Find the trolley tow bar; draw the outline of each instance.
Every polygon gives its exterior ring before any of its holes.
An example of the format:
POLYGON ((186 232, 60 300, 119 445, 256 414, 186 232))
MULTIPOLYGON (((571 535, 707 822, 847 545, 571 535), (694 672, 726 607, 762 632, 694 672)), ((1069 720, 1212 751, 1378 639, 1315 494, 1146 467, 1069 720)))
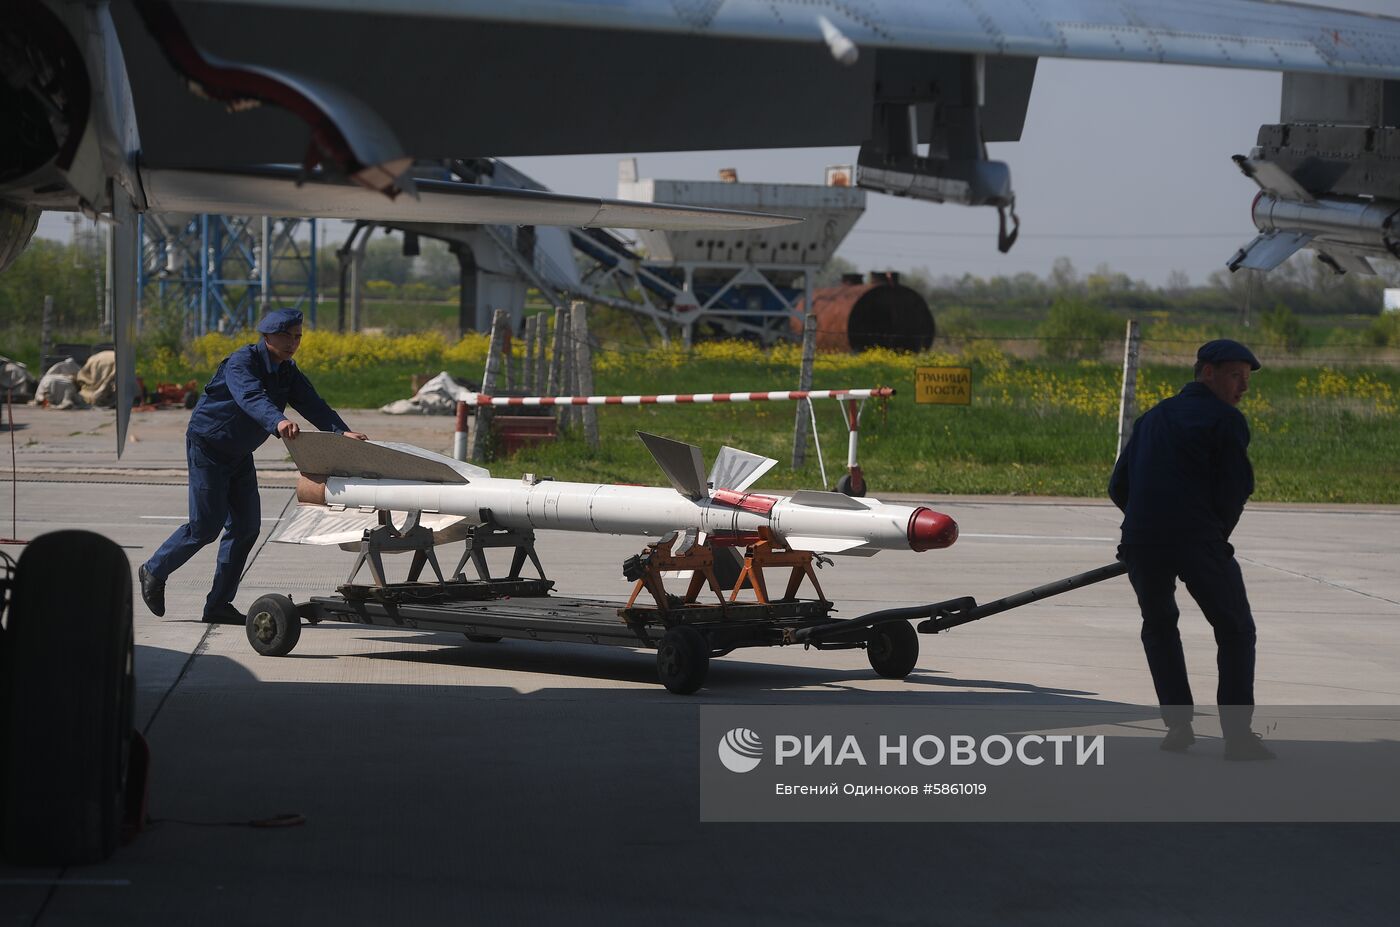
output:
POLYGON ((892 622, 925 619, 916 627, 920 633, 934 634, 996 614, 1126 574, 1128 566, 1120 561, 979 605, 973 597, 965 596, 930 604, 883 610, 855 618, 791 631, 792 643, 818 644, 823 638, 838 636, 845 632, 892 622))

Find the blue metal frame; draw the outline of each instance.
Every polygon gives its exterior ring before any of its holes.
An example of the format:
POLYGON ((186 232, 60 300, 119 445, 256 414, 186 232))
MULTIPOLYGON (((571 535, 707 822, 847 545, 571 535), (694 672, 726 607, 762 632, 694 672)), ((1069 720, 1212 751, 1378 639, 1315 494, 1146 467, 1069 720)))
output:
MULTIPOLYGON (((138 312, 151 298, 162 304, 174 299, 183 307, 186 335, 196 337, 212 331, 237 331, 254 327, 262 300, 258 239, 260 219, 205 214, 191 217, 183 226, 173 227, 138 217, 138 231, 142 244, 137 266, 138 312)), ((315 257, 319 239, 317 220, 285 219, 272 219, 268 303, 271 308, 299 308, 307 315, 310 328, 317 322, 318 286, 315 257), (297 236, 302 222, 309 222, 309 244, 297 236)))

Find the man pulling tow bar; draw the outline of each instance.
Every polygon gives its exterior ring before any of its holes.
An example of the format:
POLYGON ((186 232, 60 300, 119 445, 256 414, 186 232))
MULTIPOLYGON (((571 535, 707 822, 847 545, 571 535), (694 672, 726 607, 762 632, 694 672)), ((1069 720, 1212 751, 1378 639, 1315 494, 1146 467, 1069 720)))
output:
POLYGON ((1193 703, 1178 626, 1175 581, 1179 576, 1215 631, 1219 679, 1217 697, 1227 760, 1268 760, 1276 757, 1252 730, 1256 632, 1240 569, 1229 539, 1255 486, 1247 451, 1251 432, 1237 407, 1247 389, 1251 372, 1262 366, 1250 350, 1238 342, 1221 338, 1198 349, 1194 381, 1138 418, 1109 482, 1110 498, 1124 513, 1120 555, 1138 599, 1143 619, 1141 638, 1168 733, 1160 745, 1164 751, 1185 752, 1194 742, 1193 703))

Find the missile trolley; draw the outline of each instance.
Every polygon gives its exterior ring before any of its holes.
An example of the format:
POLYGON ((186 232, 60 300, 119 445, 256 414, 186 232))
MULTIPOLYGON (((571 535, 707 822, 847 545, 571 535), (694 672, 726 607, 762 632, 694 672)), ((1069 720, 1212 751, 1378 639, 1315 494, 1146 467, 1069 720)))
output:
POLYGON ((969 598, 835 621, 815 571, 829 555, 871 556, 883 550, 927 551, 945 548, 957 541, 955 520, 923 506, 900 505, 836 493, 803 491, 787 497, 749 490, 777 461, 725 446, 706 475, 700 448, 658 436, 638 433, 670 483, 669 487, 574 483, 526 476, 519 480, 496 478, 483 468, 407 445, 358 441, 327 433, 304 433, 286 444, 298 468, 297 511, 274 532, 273 542, 341 547, 358 555, 348 579, 333 596, 313 597, 300 605, 280 594, 263 595, 248 609, 247 638, 257 653, 276 657, 292 652, 305 622, 342 621, 412 630, 461 632, 473 643, 495 643, 505 638, 585 643, 655 649, 659 679, 672 693, 689 694, 703 686, 710 659, 742 647, 799 645, 816 649, 864 649, 874 672, 886 678, 904 678, 916 666, 920 645, 911 619, 925 618, 919 629, 927 634, 1122 573, 1118 564, 980 607, 969 598), (536 529, 642 536, 652 541, 622 564, 623 575, 635 585, 627 603, 555 595, 533 544, 536 529), (407 582, 388 582, 383 555, 411 553, 407 582), (458 540, 465 545, 456 567, 444 574, 434 548, 458 540), (510 549, 512 562, 505 576, 493 576, 485 555, 490 549, 510 549), (367 566, 370 583, 354 581, 367 566), (436 581, 419 581, 429 566, 436 581), (816 598, 797 597, 807 585, 816 598))

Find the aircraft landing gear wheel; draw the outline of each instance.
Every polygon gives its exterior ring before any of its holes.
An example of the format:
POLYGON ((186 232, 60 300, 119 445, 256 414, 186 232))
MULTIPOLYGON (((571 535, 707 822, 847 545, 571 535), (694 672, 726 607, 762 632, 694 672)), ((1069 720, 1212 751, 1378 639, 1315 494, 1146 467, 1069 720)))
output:
POLYGON ((480 644, 492 644, 499 643, 502 639, 500 636, 475 634, 463 632, 466 638, 469 642, 480 644))
POLYGON ((850 475, 847 474, 840 477, 837 482, 834 490, 839 493, 854 497, 864 497, 866 486, 862 483, 858 492, 853 490, 853 482, 850 475))
POLYGON ((880 677, 892 679, 903 679, 915 668, 919 654, 918 634, 909 621, 895 621, 878 625, 873 628, 867 642, 867 656, 872 667, 880 677))
POLYGON ((702 686, 708 670, 710 648, 703 635, 693 627, 682 624, 669 629, 663 637, 657 650, 657 661, 658 675, 663 685, 673 694, 692 694, 702 686))
POLYGON ((265 656, 284 656, 290 653, 299 640, 302 622, 295 606, 289 597, 277 594, 268 594, 257 599, 248 610, 246 629, 247 637, 255 652, 265 656))
POLYGON ((0 671, 0 812, 0 851, 12 865, 61 866, 96 863, 110 856, 117 846, 124 818, 133 740, 134 668, 131 568, 121 547, 92 532, 69 530, 41 535, 24 549, 13 575, 0 671), (75 569, 82 572, 82 582, 74 582, 75 569))

